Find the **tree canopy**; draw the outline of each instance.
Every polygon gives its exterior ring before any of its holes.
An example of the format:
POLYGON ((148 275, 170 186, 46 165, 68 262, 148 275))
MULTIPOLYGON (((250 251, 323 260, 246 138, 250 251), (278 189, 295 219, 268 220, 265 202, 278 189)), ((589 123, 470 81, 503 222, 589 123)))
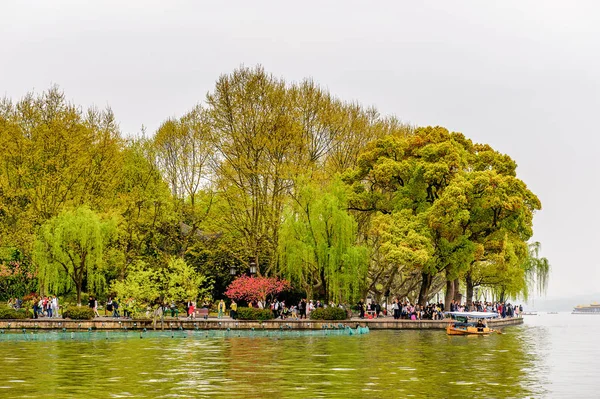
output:
POLYGON ((102 297, 112 295, 135 297, 139 303, 173 300, 180 301, 208 295, 221 299, 232 280, 230 267, 245 273, 255 265, 258 277, 288 278, 295 288, 317 298, 339 302, 351 302, 370 295, 379 300, 385 293, 423 303, 445 288, 447 300, 463 293, 471 301, 475 287, 484 287, 499 297, 525 295, 538 283, 542 289, 549 274, 549 262, 539 254, 539 245, 531 242, 534 213, 541 209, 540 201, 517 176, 517 165, 509 156, 442 127, 415 127, 400 122, 395 116, 381 116, 375 108, 341 100, 309 78, 292 84, 265 71, 262 67, 241 67, 219 77, 211 90, 182 115, 167 117, 154 133, 123 134, 111 109, 83 108, 69 102, 57 86, 39 94, 32 93, 15 102, 7 98, 0 102, 0 258, 4 281, 21 287, 14 293, 29 289, 58 294, 89 292, 102 297), (14 279, 14 262, 27 272, 14 279))

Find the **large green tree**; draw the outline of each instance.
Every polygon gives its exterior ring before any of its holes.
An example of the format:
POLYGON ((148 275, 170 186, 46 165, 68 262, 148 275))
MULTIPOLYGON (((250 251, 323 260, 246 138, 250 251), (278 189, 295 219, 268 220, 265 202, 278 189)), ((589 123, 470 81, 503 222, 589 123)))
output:
POLYGON ((121 164, 121 140, 116 120, 110 108, 101 111, 93 107, 85 111, 65 99, 64 93, 55 86, 38 95, 29 94, 15 103, 7 99, 0 102, 0 239, 4 244, 17 247, 28 257, 31 253, 34 233, 39 225, 60 213, 63 209, 86 205, 94 209, 105 209, 112 206, 121 164))
MULTIPOLYGON (((421 285, 418 302, 424 304, 429 298, 434 277, 443 272, 448 283, 446 301, 453 299, 458 291, 458 281, 472 267, 492 253, 492 245, 485 251, 486 242, 512 249, 510 255, 505 251, 503 261, 513 265, 521 264, 526 258, 526 242, 531 237, 533 213, 541 207, 539 201, 516 176, 514 163, 507 156, 496 153, 488 146, 475 145, 460 133, 451 133, 440 127, 418 128, 412 135, 389 135, 370 144, 359 160, 359 167, 346 175, 346 179, 352 186, 354 194, 349 209, 374 216, 404 214, 406 234, 399 236, 391 236, 384 244, 390 256, 397 254, 410 254, 418 249, 413 242, 416 236, 425 237, 433 251, 421 266, 421 285)), ((398 269, 411 263, 410 256, 408 260, 394 260, 398 269)), ((507 273, 503 278, 516 277, 524 282, 524 273, 507 273)), ((390 225, 383 223, 380 228, 388 229, 390 225)), ((493 262, 501 261, 496 257, 493 262)))
POLYGON ((44 223, 39 229, 36 236, 33 258, 38 268, 38 276, 42 290, 57 293, 66 293, 74 286, 77 294, 77 303, 81 305, 81 294, 84 289, 89 292, 100 292, 105 286, 105 281, 103 268, 105 248, 115 230, 114 223, 110 221, 104 221, 94 212, 86 207, 80 207, 72 211, 65 211, 44 223))
POLYGON ((320 187, 305 180, 300 186, 294 201, 285 214, 282 226, 280 243, 281 271, 310 295, 314 294, 325 299, 340 302, 352 301, 360 297, 365 284, 368 265, 368 249, 357 242, 357 223, 347 211, 347 188, 338 180, 334 180, 329 187, 320 187))

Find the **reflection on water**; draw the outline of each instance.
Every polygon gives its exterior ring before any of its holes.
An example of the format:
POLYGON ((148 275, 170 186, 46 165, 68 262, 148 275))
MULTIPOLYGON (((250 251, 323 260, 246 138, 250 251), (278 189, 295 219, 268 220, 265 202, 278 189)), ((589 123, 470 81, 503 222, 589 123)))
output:
MULTIPOLYGON (((582 391, 575 395, 566 378, 576 378, 569 370, 556 373, 556 363, 570 354, 568 343, 554 335, 572 332, 570 327, 560 324, 560 320, 577 316, 557 315, 555 326, 543 325, 543 316, 523 326, 506 329, 504 334, 484 337, 449 337, 442 331, 375 331, 362 336, 230 338, 163 338, 36 342, 0 341, 0 397, 23 398, 104 398, 108 397, 165 398, 187 397, 236 398, 316 398, 339 397, 355 398, 428 397, 436 398, 465 397, 491 398, 560 397, 561 392, 570 392, 572 397, 585 397, 593 391, 582 391)), ((573 373, 580 373, 586 359, 581 359, 579 366, 575 365, 573 373)), ((589 338, 588 351, 596 351, 593 340, 589 338)), ((600 325, 599 316, 596 321, 596 333, 600 325)))

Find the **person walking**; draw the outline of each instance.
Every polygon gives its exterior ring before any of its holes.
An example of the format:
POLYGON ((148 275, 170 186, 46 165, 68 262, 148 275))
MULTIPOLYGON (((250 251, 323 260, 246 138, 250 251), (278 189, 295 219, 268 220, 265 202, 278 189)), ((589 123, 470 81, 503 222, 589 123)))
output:
POLYGON ((100 316, 97 310, 98 306, 97 304, 97 300, 93 297, 90 296, 89 298, 89 302, 88 304, 91 309, 93 309, 95 318, 96 317, 100 317, 100 316))

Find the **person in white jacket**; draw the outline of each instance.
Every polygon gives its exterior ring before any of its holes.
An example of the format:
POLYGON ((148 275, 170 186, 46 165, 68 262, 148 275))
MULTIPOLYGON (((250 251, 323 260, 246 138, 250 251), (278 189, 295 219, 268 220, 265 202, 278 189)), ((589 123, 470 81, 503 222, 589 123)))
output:
POLYGON ((51 302, 51 306, 52 312, 53 317, 58 318, 59 316, 58 312, 59 308, 58 299, 55 294, 52 298, 51 302))

